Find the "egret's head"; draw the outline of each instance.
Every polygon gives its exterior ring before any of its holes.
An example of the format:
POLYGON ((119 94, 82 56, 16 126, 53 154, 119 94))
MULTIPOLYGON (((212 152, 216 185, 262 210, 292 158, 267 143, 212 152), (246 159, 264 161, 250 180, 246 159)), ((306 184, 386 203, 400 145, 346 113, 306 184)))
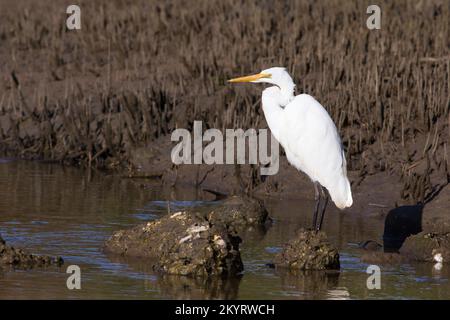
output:
POLYGON ((287 71, 285 67, 271 67, 273 68, 266 69, 257 74, 236 78, 228 80, 228 82, 233 83, 245 82, 260 83, 267 83, 272 84, 277 86, 281 89, 287 88, 291 89, 295 86, 291 77, 287 71))

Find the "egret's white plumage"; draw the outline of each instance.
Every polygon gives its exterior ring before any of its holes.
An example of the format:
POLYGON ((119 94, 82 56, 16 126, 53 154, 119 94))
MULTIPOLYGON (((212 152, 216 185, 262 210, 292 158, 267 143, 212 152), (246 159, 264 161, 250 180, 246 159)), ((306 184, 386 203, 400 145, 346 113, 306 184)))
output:
POLYGON ((269 83, 274 85, 264 90, 262 94, 262 104, 265 117, 273 135, 283 147, 285 151, 290 164, 307 174, 313 182, 318 182, 327 189, 333 201, 338 208, 342 209, 352 205, 352 195, 349 181, 347 177, 345 155, 337 129, 330 116, 321 104, 311 96, 306 94, 294 95, 295 84, 285 68, 276 67, 264 70, 260 73, 255 75, 233 79, 229 82, 242 82, 269 83))

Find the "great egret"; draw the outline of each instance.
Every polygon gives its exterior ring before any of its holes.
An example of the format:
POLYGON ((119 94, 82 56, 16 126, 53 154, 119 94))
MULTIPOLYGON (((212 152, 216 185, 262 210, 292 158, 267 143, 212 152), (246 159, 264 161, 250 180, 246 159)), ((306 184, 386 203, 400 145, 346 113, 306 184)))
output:
POLYGON ((314 184, 316 201, 313 218, 313 229, 320 230, 322 225, 325 211, 328 201, 328 196, 322 187, 327 190, 336 206, 341 209, 351 206, 353 202, 350 184, 347 176, 345 155, 337 129, 330 116, 320 103, 311 96, 307 94, 294 95, 295 84, 285 68, 275 67, 264 70, 258 74, 231 79, 231 83, 245 82, 260 83, 267 83, 275 85, 265 89, 262 94, 262 106, 265 117, 272 134, 284 148, 289 163, 299 170, 307 174, 314 184), (321 194, 325 201, 320 208, 321 194), (320 219, 318 220, 319 208, 320 210, 320 219))

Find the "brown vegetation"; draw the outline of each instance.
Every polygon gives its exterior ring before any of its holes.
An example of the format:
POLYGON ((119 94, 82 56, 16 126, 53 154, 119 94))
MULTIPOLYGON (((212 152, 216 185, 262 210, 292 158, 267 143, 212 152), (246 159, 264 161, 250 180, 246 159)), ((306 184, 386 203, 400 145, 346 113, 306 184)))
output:
POLYGON ((67 31, 65 25, 67 1, 43 1, 35 2, 1 0, 0 15, 0 151, 4 154, 26 158, 41 158, 111 168, 133 167, 130 158, 133 151, 169 134, 176 127, 191 128, 193 120, 203 120, 209 128, 260 128, 266 126, 259 102, 260 88, 226 86, 226 79, 273 66, 286 66, 293 75, 299 92, 311 93, 325 106, 337 124, 345 146, 350 170, 359 171, 360 180, 369 174, 385 171, 399 175, 403 184, 402 197, 413 202, 422 201, 449 180, 449 168, 450 42, 449 29, 450 3, 444 0, 379 2, 382 12, 382 29, 370 31, 366 27, 366 3, 359 1, 266 1, 200 0, 184 1, 81 1, 82 30, 67 31))

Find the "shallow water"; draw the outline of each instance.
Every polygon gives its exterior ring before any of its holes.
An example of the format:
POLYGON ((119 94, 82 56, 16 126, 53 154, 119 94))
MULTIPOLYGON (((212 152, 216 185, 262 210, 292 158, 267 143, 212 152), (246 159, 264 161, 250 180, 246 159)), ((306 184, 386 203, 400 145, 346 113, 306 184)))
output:
POLYGON ((103 241, 114 231, 156 218, 166 213, 169 205, 172 211, 188 206, 215 205, 201 199, 199 193, 176 190, 164 193, 154 184, 98 173, 91 173, 81 170, 48 163, 0 160, 0 235, 11 245, 23 247, 35 254, 60 255, 66 262, 62 268, 34 269, 25 271, 0 269, 0 298, 64 299, 69 298, 102 299, 106 298, 121 299, 215 299, 219 298, 240 299, 363 299, 367 298, 426 299, 450 299, 449 269, 446 265, 439 271, 433 268, 433 264, 404 264, 397 266, 381 266, 381 290, 369 290, 366 285, 368 265, 359 261, 363 251, 357 247, 360 241, 371 239, 381 243, 385 219, 368 217, 330 210, 325 221, 324 229, 341 254, 341 272, 317 272, 295 275, 270 269, 267 265, 283 243, 290 239, 300 226, 309 226, 312 202, 307 200, 266 200, 266 205, 274 222, 267 230, 254 230, 245 235, 241 248, 245 271, 241 277, 228 280, 212 279, 193 279, 182 277, 157 275, 142 261, 111 259, 102 252, 103 241), (81 290, 68 290, 66 286, 66 267, 72 263, 81 267, 81 290))

